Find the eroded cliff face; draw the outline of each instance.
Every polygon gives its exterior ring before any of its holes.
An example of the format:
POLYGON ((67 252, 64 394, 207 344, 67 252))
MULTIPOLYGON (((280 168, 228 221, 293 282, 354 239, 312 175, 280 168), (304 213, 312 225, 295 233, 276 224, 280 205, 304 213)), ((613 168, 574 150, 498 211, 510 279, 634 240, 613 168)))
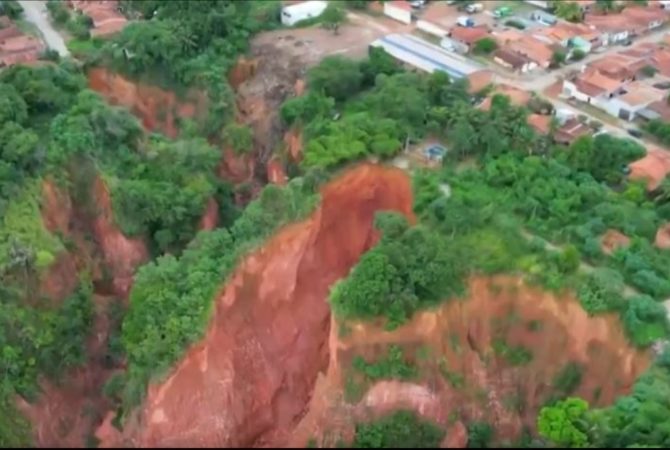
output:
MULTIPOLYGON (((352 438, 356 421, 367 420, 400 408, 410 409, 446 427, 448 438, 460 429, 459 422, 451 423, 449 417, 458 417, 461 421, 486 420, 496 429, 498 439, 510 441, 520 436, 524 426, 533 429, 539 408, 554 393, 557 376, 570 362, 582 366, 581 382, 573 393, 597 406, 611 404, 616 397, 628 393, 635 379, 649 366, 649 354, 630 348, 615 316, 589 317, 572 295, 558 296, 530 287, 517 278, 500 276, 492 278, 477 277, 470 281, 468 298, 445 303, 439 310, 419 313, 406 325, 392 332, 367 324, 352 325, 346 337, 338 336, 339 325, 331 324, 330 361, 327 375, 320 379, 306 415, 289 440, 290 446, 304 446, 309 439, 316 437, 322 444, 333 446, 340 439, 347 441, 352 438), (347 384, 354 373, 350 363, 357 354, 373 361, 380 357, 391 344, 401 345, 407 358, 419 367, 420 378, 412 382, 382 382, 357 386, 362 392, 360 399, 347 399, 347 384), (509 347, 522 346, 532 354, 532 361, 516 366, 493 350, 501 341, 509 347)), ((467 439, 442 444, 465 446, 467 439)))
POLYGON ((148 258, 148 252, 142 240, 126 238, 114 223, 109 194, 102 180, 96 177, 90 188, 91 203, 97 206, 94 211, 84 211, 86 206, 73 202, 68 191, 51 180, 45 180, 42 186, 42 215, 45 226, 50 232, 59 234, 68 244, 40 280, 40 293, 56 303, 73 294, 79 282, 79 273, 89 271, 95 285, 104 285, 111 295, 94 294, 93 298, 94 314, 92 329, 86 343, 87 362, 65 373, 59 383, 42 379, 40 396, 33 404, 17 397, 17 406, 33 425, 34 441, 37 447, 83 448, 88 444, 93 432, 103 418, 99 415, 110 407, 102 392, 103 385, 113 370, 112 364, 105 359, 110 328, 109 308, 112 302, 124 301, 127 296, 135 269, 148 258))
POLYGON ((327 299, 330 286, 349 271, 363 252, 371 247, 377 238, 372 219, 378 210, 394 210, 411 217, 412 199, 410 181, 402 171, 363 164, 328 184, 322 191, 322 204, 310 218, 284 228, 263 246, 245 258, 216 299, 215 311, 204 339, 190 350, 164 382, 151 386, 137 422, 127 424, 124 436, 112 436, 108 426, 100 430, 98 438, 107 438, 103 445, 110 446, 121 443, 134 446, 242 446, 286 442, 292 429, 304 413, 318 374, 327 368, 329 359, 328 333, 330 317, 327 299))
POLYGON ((145 128, 150 131, 159 131, 172 138, 176 138, 178 134, 176 118, 197 118, 206 113, 206 99, 204 95, 190 91, 185 100, 178 99, 174 92, 164 90, 156 86, 130 81, 118 74, 103 68, 93 68, 88 72, 89 87, 103 96, 112 104, 126 107, 141 120, 145 128))

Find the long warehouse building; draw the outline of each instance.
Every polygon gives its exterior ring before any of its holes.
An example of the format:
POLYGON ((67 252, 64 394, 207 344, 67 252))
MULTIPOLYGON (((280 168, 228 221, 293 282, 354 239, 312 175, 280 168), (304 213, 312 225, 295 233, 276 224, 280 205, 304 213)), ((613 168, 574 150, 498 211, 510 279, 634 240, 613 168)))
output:
POLYGON ((448 73, 451 77, 456 79, 466 77, 472 73, 485 68, 457 54, 448 51, 410 34, 391 34, 371 42, 371 46, 384 48, 387 53, 404 63, 431 73, 438 70, 448 73))

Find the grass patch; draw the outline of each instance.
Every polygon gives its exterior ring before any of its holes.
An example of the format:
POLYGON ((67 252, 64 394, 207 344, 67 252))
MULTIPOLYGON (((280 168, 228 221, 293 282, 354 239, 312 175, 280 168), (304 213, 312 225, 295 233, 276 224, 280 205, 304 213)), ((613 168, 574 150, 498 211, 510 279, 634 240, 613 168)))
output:
POLYGON ((532 361, 533 357, 532 353, 526 348, 522 346, 511 346, 503 339, 495 339, 492 345, 494 353, 503 359, 512 366, 520 366, 525 365, 532 361))
POLYGON ((390 379, 410 380, 418 377, 418 372, 416 367, 405 360, 402 349, 396 345, 391 345, 387 355, 372 363, 368 363, 365 359, 360 356, 355 357, 352 364, 355 369, 364 374, 371 380, 390 379))
POLYGON ((445 432, 435 424, 418 418, 414 412, 401 410, 373 422, 357 424, 355 437, 352 448, 437 448, 445 436, 445 432))
POLYGON ((442 358, 439 363, 439 368, 440 372, 444 379, 448 381, 450 385, 456 389, 461 389, 465 383, 465 379, 463 375, 459 373, 450 371, 447 364, 446 359, 442 358))
POLYGON ((96 54, 102 47, 105 43, 100 39, 94 38, 83 40, 85 39, 77 39, 75 38, 68 41, 66 45, 69 51, 76 57, 90 57, 96 54))

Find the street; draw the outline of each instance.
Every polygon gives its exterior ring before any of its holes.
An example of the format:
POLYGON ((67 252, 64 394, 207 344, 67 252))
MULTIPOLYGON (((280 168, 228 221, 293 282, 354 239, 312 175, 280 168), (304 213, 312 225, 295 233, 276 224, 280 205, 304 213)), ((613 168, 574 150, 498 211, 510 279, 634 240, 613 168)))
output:
POLYGON ((51 25, 46 7, 46 2, 43 0, 19 0, 19 3, 24 10, 24 14, 25 18, 36 26, 39 30, 45 42, 49 48, 58 52, 60 56, 65 57, 69 56, 70 54, 63 39, 57 31, 51 25))

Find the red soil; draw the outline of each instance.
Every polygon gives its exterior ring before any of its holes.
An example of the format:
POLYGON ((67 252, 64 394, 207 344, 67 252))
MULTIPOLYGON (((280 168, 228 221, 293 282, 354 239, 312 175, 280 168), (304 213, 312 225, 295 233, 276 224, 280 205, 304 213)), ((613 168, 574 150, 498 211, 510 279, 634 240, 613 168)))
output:
MULTIPOLYGON (((147 399, 137 421, 126 426, 124 441, 134 446, 244 446, 286 442, 310 399, 318 373, 326 369, 329 358, 328 351, 329 308, 326 301, 331 284, 346 274, 377 237, 373 227, 374 213, 381 210, 397 210, 410 217, 412 202, 410 180, 401 171, 363 164, 334 180, 322 190, 322 205, 309 219, 286 227, 264 245, 245 259, 219 294, 208 331, 202 342, 192 347, 164 382, 150 387, 147 399)), ((97 436, 110 437, 109 427, 104 427, 97 436)), ((117 437, 102 443, 108 446, 119 444, 117 437)))

